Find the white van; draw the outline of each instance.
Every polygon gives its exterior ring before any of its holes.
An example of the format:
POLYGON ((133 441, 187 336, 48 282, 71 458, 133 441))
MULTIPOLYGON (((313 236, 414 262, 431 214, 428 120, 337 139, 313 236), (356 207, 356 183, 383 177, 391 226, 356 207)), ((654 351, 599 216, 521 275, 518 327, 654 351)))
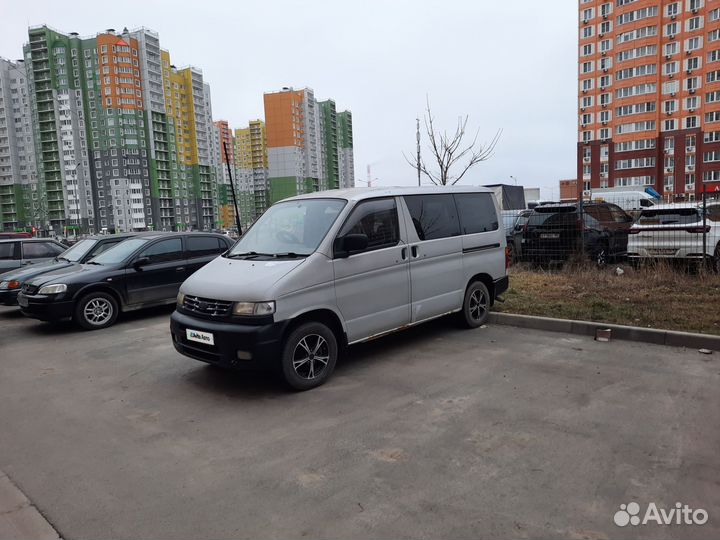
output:
POLYGON ((605 202, 615 204, 619 206, 626 211, 639 210, 653 206, 660 201, 644 191, 627 191, 622 190, 618 191, 592 191, 592 200, 595 202, 605 202))
POLYGON ((469 187, 418 187, 414 188, 367 188, 319 192, 286 199, 270 207, 230 250, 203 267, 182 284, 170 325, 175 349, 188 357, 226 367, 263 364, 277 366, 288 384, 299 391, 323 384, 334 369, 339 352, 344 346, 365 341, 454 312, 465 325, 472 328, 485 324, 494 299, 508 288, 504 230, 500 225, 498 204, 490 189, 469 187))

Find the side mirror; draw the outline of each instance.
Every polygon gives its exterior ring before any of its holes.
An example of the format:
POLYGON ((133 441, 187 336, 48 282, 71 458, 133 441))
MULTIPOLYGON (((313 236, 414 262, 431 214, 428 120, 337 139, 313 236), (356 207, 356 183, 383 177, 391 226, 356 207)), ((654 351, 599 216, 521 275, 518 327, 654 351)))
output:
POLYGON ((133 268, 138 269, 145 265, 149 264, 150 260, 149 257, 140 257, 133 262, 133 268))
POLYGON ((368 237, 364 234, 349 234, 335 240, 334 251, 336 256, 342 258, 346 258, 353 252, 357 252, 364 251, 368 246, 368 237))

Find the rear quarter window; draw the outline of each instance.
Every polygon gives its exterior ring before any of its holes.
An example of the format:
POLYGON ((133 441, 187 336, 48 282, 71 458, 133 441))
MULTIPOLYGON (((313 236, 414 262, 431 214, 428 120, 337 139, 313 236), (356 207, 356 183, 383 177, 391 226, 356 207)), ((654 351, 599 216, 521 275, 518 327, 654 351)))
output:
MULTIPOLYGON (((472 193, 468 194, 458 194, 454 195, 458 211, 462 233, 465 234, 470 234, 493 231, 499 229, 499 224, 494 202, 490 193, 472 193)), ((504 224, 505 228, 512 229, 516 216, 514 215, 507 215, 507 220, 504 224)))

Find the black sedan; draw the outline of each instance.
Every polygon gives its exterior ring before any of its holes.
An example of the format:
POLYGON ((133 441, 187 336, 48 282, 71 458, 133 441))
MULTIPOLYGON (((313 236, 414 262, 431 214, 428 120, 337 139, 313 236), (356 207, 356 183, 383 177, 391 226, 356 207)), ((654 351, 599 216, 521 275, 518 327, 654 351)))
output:
POLYGON ((133 236, 138 233, 126 233, 123 234, 91 236, 81 240, 68 249, 49 261, 8 272, 0 276, 0 304, 11 306, 17 304, 17 297, 24 282, 49 272, 66 268, 74 264, 84 263, 122 241, 133 236))
POLYGON ((185 279, 208 262, 231 247, 232 241, 225 236, 211 233, 155 233, 139 234, 118 244, 87 262, 47 273, 25 282, 18 297, 18 302, 24 315, 42 320, 49 321, 71 318, 82 327, 89 330, 104 328, 113 324, 119 313, 159 305, 174 303, 180 286, 185 279))

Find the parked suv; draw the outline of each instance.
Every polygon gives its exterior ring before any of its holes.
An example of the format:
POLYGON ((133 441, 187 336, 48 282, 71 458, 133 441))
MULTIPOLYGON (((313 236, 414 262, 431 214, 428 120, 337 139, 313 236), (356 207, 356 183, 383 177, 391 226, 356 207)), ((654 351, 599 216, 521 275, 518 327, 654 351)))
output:
POLYGON ((82 327, 89 330, 104 328, 114 323, 120 311, 129 311, 157 305, 174 303, 180 285, 190 275, 233 245, 226 236, 209 233, 154 233, 143 233, 119 243, 85 263, 49 272, 25 282, 18 296, 18 302, 24 315, 49 322, 70 317, 82 327))
POLYGON ((587 203, 571 203, 537 206, 529 217, 523 232, 523 259, 535 262, 548 262, 554 260, 565 260, 572 255, 583 252, 599 264, 604 264, 608 259, 622 257, 627 254, 628 235, 633 219, 617 205, 609 203, 587 203))
POLYGON ((324 383, 333 371, 340 347, 368 340, 454 312, 466 326, 474 328, 485 323, 494 300, 508 288, 505 251, 505 235, 499 219, 499 208, 491 190, 483 188, 438 187, 333 190, 290 198, 272 205, 252 226, 230 251, 209 264, 182 284, 171 326, 174 347, 182 354, 208 363, 235 368, 251 365, 276 367, 290 386, 301 391, 324 383))
POLYGON ((707 203, 707 213, 703 221, 703 203, 685 203, 657 205, 643 210, 630 231, 628 254, 631 259, 636 261, 652 259, 674 259, 690 261, 697 261, 703 259, 703 253, 712 260, 715 268, 720 272, 720 202, 707 203))
POLYGON ((0 276, 0 305, 17 305, 17 296, 24 282, 48 272, 68 267, 74 264, 84 263, 125 239, 132 237, 135 233, 126 233, 126 234, 94 236, 84 238, 52 259, 46 262, 32 265, 8 272, 0 276))
POLYGON ((0 240, 0 276, 9 271, 25 266, 49 261, 67 249, 67 247, 60 243, 51 239, 29 238, 16 238, 12 239, 4 239, 0 240))

